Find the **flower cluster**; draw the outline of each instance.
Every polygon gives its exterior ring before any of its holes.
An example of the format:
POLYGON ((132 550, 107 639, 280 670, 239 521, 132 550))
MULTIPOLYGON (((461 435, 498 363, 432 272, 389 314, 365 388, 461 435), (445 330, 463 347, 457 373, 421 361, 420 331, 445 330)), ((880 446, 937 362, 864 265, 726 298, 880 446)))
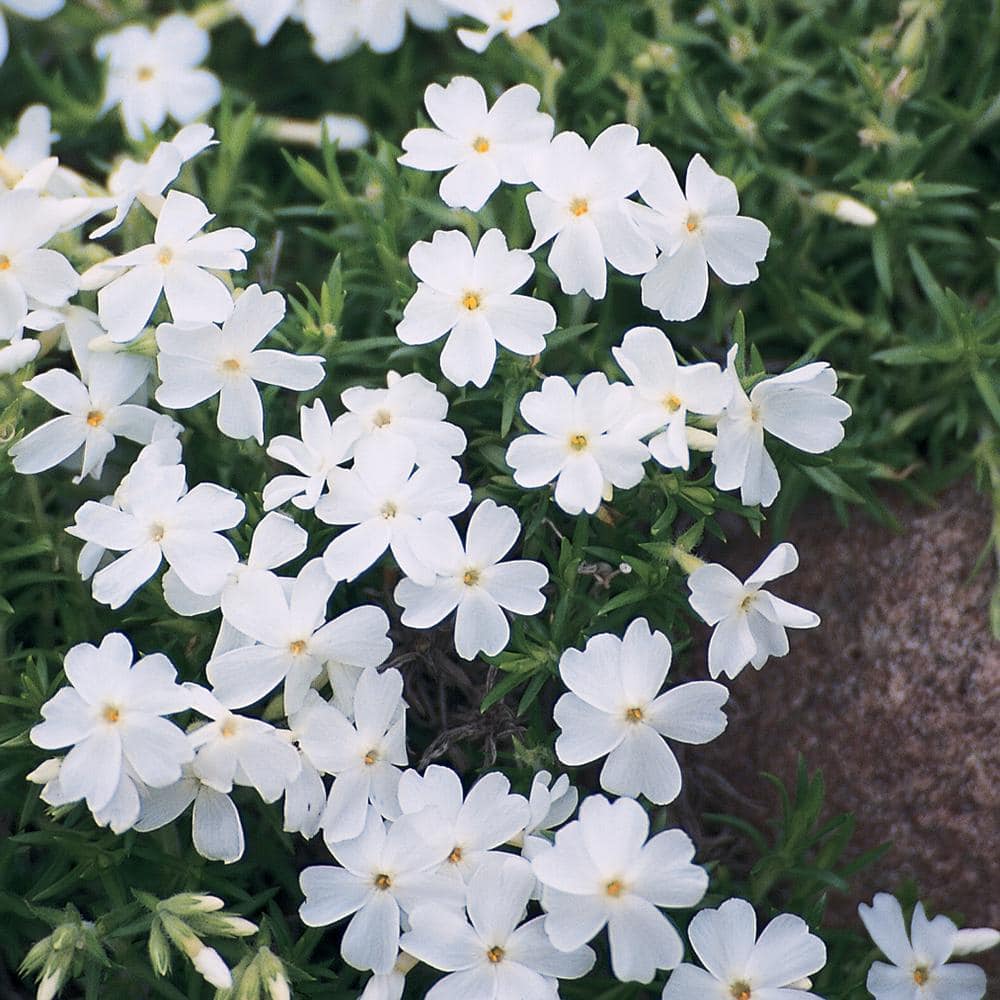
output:
MULTIPOLYGON (((172 120, 183 127, 141 161, 123 158, 100 184, 58 165, 47 109, 28 108, 0 163, 0 374, 36 367, 22 385, 59 412, 10 447, 15 472, 28 476, 59 467, 110 488, 80 504, 67 533, 83 542, 76 568, 97 602, 118 611, 147 587, 178 617, 213 616, 212 654, 178 672, 164 653, 139 650, 119 631, 65 652, 65 685, 43 704, 30 741, 51 756, 28 775, 51 807, 83 802, 98 825, 147 833, 176 822, 190 807, 192 846, 204 858, 233 865, 245 855, 244 788, 269 807, 281 801, 283 832, 322 840, 333 862, 302 870, 300 920, 311 928, 345 923, 338 947, 346 965, 371 974, 364 997, 402 997, 406 974, 418 961, 441 974, 426 996, 549 1000, 595 967, 597 938, 617 980, 647 984, 666 970, 663 999, 807 1000, 827 949, 800 916, 776 914, 758 935, 755 907, 735 897, 681 922, 699 966, 685 961, 685 940, 666 911, 701 907, 710 877, 684 830, 653 828, 646 806, 674 803, 685 781, 674 744, 705 745, 726 730, 727 679, 789 652, 787 630, 817 627, 819 616, 763 588, 797 568, 796 547, 779 543, 746 581, 684 549, 672 555, 687 575, 689 609, 711 627, 706 678, 667 684, 674 646, 647 617, 633 616, 621 632, 593 630, 540 665, 566 688, 552 699, 553 754, 568 769, 600 762, 600 793, 580 795, 570 778, 533 767, 523 795, 500 770, 469 780, 441 764, 414 767, 407 738, 407 679, 393 643, 424 641, 406 631, 440 629, 463 662, 498 657, 553 599, 556 568, 522 555, 531 527, 469 474, 469 436, 452 397, 418 372, 386 371, 384 385, 350 385, 331 400, 324 357, 266 346, 285 320, 285 297, 256 283, 236 288, 257 240, 242 227, 219 227, 204 200, 179 188, 185 165, 211 152, 215 132, 196 120, 220 101, 220 81, 204 68, 209 32, 186 15, 170 15, 152 29, 134 24, 99 39, 95 52, 108 68, 103 111, 119 107, 126 133, 136 141, 172 120), (207 407, 220 435, 282 466, 256 497, 192 477, 185 459, 192 410, 207 407), (150 239, 78 271, 60 248, 74 242, 99 257, 81 229, 105 214, 89 240, 146 232, 150 239), (297 406, 299 435, 272 436, 260 386, 320 395, 297 406), (96 312, 74 299, 95 292, 96 312), (61 346, 71 367, 48 361, 61 346)), ((438 189, 445 208, 481 212, 501 185, 522 186, 534 236, 527 248, 511 247, 502 228, 437 230, 406 255, 417 284, 395 328, 400 343, 416 349, 444 339, 438 361, 444 381, 473 395, 493 378, 499 347, 530 361, 532 387, 514 400, 522 424, 495 454, 507 500, 523 489, 572 518, 607 518, 615 495, 660 477, 700 473, 747 508, 772 506, 783 484, 766 435, 810 456, 836 448, 851 410, 828 363, 814 360, 774 375, 751 370, 742 339, 716 360, 689 359, 657 325, 617 331, 604 370, 544 375, 545 350, 560 318, 535 281, 540 250, 564 294, 604 299, 611 269, 644 307, 677 324, 702 312, 713 273, 726 286, 754 282, 771 240, 765 223, 741 215, 736 185, 695 154, 681 186, 671 164, 629 124, 612 124, 592 140, 558 128, 535 87, 519 83, 490 101, 478 81, 461 75, 424 93, 430 123, 403 137, 403 167, 445 173, 438 189)), ((500 33, 512 38, 557 16, 555 0, 233 1, 231 7, 266 45, 287 19, 303 23, 321 59, 398 48, 408 19, 427 29, 467 15, 484 27, 458 29, 462 44, 479 53, 500 33)), ((892 965, 874 964, 867 983, 876 998, 978 1000, 986 990, 978 969, 946 960, 993 942, 915 910, 910 943, 897 901, 882 895, 860 915, 892 965)), ((230 968, 182 919, 186 911, 150 908, 168 964, 168 938, 214 986, 231 987, 230 968)), ((265 942, 243 968, 289 994, 285 974, 265 942)), ((43 18, 59 4, 19 2, 15 12, 43 18)), ((231 935, 256 932, 228 917, 231 935)))

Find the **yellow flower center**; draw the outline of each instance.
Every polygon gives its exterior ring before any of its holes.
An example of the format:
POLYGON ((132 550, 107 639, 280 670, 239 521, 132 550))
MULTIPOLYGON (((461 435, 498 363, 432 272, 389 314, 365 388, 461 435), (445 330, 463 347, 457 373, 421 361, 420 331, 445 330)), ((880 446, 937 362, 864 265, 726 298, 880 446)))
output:
POLYGON ((686 228, 689 233, 695 232, 700 227, 700 219, 695 215, 693 214, 688 217, 686 224, 686 228))
POLYGON ((375 414, 373 418, 373 422, 376 427, 380 428, 390 424, 392 420, 391 414, 386 409, 380 409, 375 414))
POLYGON ((374 886, 381 891, 385 891, 391 887, 392 883, 391 876, 380 872, 374 879, 374 886))
POLYGON ((463 852, 461 846, 455 846, 446 859, 449 863, 456 864, 462 860, 463 856, 463 852))
POLYGON ((486 137, 480 136, 473 141, 472 147, 476 153, 483 154, 489 151, 491 147, 490 141, 486 137))
POLYGON ((586 435, 578 433, 571 436, 569 440, 569 445, 572 450, 579 452, 585 450, 588 446, 588 439, 586 435))
POLYGON ((464 585, 471 587, 477 585, 480 579, 480 574, 478 570, 469 568, 471 569, 466 570, 462 578, 464 585))
POLYGON ((363 763, 367 766, 372 766, 378 761, 378 753, 376 749, 371 749, 363 756, 363 763))
POLYGON ((12 266, 12 262, 8 256, 0 254, 0 271, 6 271, 12 266))
POLYGON ((154 524, 150 531, 151 540, 157 543, 161 542, 163 540, 165 533, 165 529, 163 525, 158 524, 154 524))
POLYGON ((605 891, 607 895, 613 898, 617 898, 622 894, 625 889, 624 885, 620 880, 616 879, 606 884, 605 891))
POLYGON ((381 508, 380 513, 382 518, 388 520, 392 519, 398 514, 398 507, 393 502, 388 501, 381 508))
POLYGON ((928 969, 924 966, 921 966, 914 969, 913 976, 913 980, 918 986, 923 987, 928 981, 930 977, 928 969))
POLYGON ((114 705, 106 705, 102 712, 102 717, 107 723, 114 724, 119 721, 121 713, 119 707, 114 705))
POLYGON ((514 15, 514 8, 507 8, 499 12, 498 17, 501 22, 512 22, 514 15))
POLYGON ((89 412, 86 418, 86 423, 90 426, 95 428, 101 425, 104 420, 104 415, 102 411, 94 410, 89 412))
POLYGON ((487 951, 487 957, 490 963, 497 964, 503 960, 505 953, 504 949, 498 946, 495 946, 487 951))
POLYGON ((147 82, 155 76, 155 70, 151 67, 147 66, 143 66, 138 68, 136 75, 138 80, 141 82, 147 82))
POLYGON ((296 656, 301 655, 306 649, 307 645, 306 641, 301 639, 293 641, 289 645, 289 651, 296 656))
POLYGON ((173 252, 168 248, 162 248, 159 252, 157 258, 158 263, 162 266, 167 266, 173 261, 173 252))
POLYGON ((663 401, 663 407, 672 413, 677 412, 683 405, 682 401, 676 394, 669 394, 663 401))
POLYGON ((751 1000, 751 990, 749 984, 744 981, 740 981, 732 984, 730 991, 731 996, 736 1000, 751 1000))
POLYGON ((220 735, 225 739, 231 739, 236 735, 238 727, 237 722, 235 718, 229 717, 220 728, 220 735))
POLYGON ((226 371, 231 372, 235 372, 241 370, 241 365, 240 361, 234 358, 224 360, 221 367, 226 371))
POLYGON ((462 306, 468 311, 473 312, 480 308, 481 304, 481 298, 479 294, 470 291, 465 293, 462 299, 462 306))
POLYGON ((577 217, 581 217, 589 212, 589 204, 587 199, 578 197, 573 199, 570 203, 569 208, 571 214, 577 217))
POLYGON ((626 712, 626 720, 633 723, 637 723, 642 721, 644 717, 643 710, 639 707, 631 707, 626 712))

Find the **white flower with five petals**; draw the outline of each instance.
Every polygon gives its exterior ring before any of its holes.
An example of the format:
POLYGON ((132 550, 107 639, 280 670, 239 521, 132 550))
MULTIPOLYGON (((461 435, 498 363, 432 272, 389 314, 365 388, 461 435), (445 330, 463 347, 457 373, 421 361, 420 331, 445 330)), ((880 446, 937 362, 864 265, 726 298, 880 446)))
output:
POLYGON ((485 27, 479 30, 459 28, 456 34, 463 45, 476 52, 483 52, 498 35, 505 34, 511 39, 516 38, 526 31, 549 22, 559 14, 558 0, 449 0, 450 5, 460 13, 468 15, 484 23, 485 27))
POLYGON ((436 127, 411 130, 401 142, 405 153, 399 160, 402 165, 423 170, 450 170, 440 184, 440 197, 452 208, 464 207, 474 211, 480 210, 500 183, 525 184, 529 179, 525 163, 526 154, 549 143, 553 133, 553 119, 537 110, 541 96, 533 86, 521 84, 505 91, 489 109, 482 85, 470 77, 460 76, 452 79, 446 88, 432 82, 425 92, 425 106, 436 127))
POLYGON ((713 681, 695 681, 679 684, 659 694, 671 664, 671 644, 660 631, 652 632, 645 618, 632 621, 622 639, 608 633, 590 637, 583 652, 571 648, 563 653, 559 663, 560 674, 570 691, 559 698, 552 717, 561 730, 555 744, 556 754, 565 765, 581 765, 608 755, 600 775, 601 787, 612 794, 646 798, 657 805, 672 802, 682 790, 681 769, 665 738, 689 744, 705 744, 720 735, 727 725, 721 706, 728 700, 728 689, 713 681))
POLYGON ((759 670, 771 656, 784 656, 789 650, 786 628, 813 628, 820 624, 820 616, 761 589, 764 584, 791 573, 798 565, 798 552, 791 543, 780 543, 765 559, 746 581, 742 581, 720 564, 704 564, 689 575, 690 604, 706 623, 715 627, 708 648, 708 665, 712 678, 724 673, 734 679, 749 662, 759 670))
POLYGON ((557 317, 550 304, 526 295, 514 294, 534 274, 534 260, 523 250, 508 250, 505 235, 497 228, 484 233, 474 252, 467 235, 458 231, 436 231, 430 243, 420 241, 410 249, 409 264, 420 281, 416 292, 407 304, 396 332, 403 343, 421 345, 448 335, 440 360, 442 372, 454 385, 463 386, 469 382, 482 389, 494 370, 497 343, 520 356, 538 355, 545 347, 545 336, 555 328, 557 317))

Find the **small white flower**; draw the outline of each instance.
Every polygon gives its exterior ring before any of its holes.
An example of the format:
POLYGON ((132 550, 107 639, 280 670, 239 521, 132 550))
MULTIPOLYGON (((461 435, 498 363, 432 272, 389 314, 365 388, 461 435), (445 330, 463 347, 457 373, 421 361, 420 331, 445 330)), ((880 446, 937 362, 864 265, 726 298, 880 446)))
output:
POLYGON ((748 284, 758 277, 757 263, 765 258, 770 237, 768 228, 758 220, 740 215, 737 189, 731 180, 715 173, 699 153, 689 162, 686 179, 686 193, 682 191, 672 168, 663 153, 653 151, 652 168, 639 189, 640 195, 653 211, 643 211, 641 206, 635 206, 634 214, 642 229, 659 247, 661 254, 641 282, 643 304, 659 311, 666 320, 689 320, 700 313, 707 297, 709 268, 724 282, 731 285, 748 284))
POLYGON ((774 995, 786 1000, 820 1000, 817 996, 800 988, 798 984, 822 968, 826 961, 826 949, 821 939, 810 933, 808 925, 798 916, 782 913, 770 921, 757 938, 756 915, 752 906, 743 899, 729 899, 716 909, 705 909, 696 914, 688 927, 688 937, 695 952, 707 971, 687 963, 681 964, 672 974, 662 994, 663 1000, 765 1000, 774 995))
POLYGON ((301 769, 297 778, 285 788, 283 816, 283 831, 293 833, 300 833, 306 840, 314 837, 320 830, 322 817, 327 800, 327 790, 320 772, 313 763, 306 752, 300 747, 300 755, 301 769))
POLYGON ((688 469, 690 460, 686 421, 688 412, 714 416, 721 413, 732 391, 731 386, 718 365, 710 362, 679 366, 671 343, 662 331, 652 327, 636 327, 625 334, 621 346, 612 348, 612 354, 637 390, 639 400, 629 424, 643 435, 656 431, 648 443, 649 452, 663 467, 688 469))
POLYGON ((612 794, 646 798, 657 805, 672 802, 682 790, 681 769, 665 738, 689 744, 706 744, 726 729, 726 718, 720 708, 728 700, 728 689, 713 681, 696 681, 680 684, 659 695, 671 663, 671 644, 661 632, 651 632, 646 618, 632 620, 622 639, 607 633, 591 637, 584 650, 566 649, 559 661, 559 673, 570 691, 562 695, 554 709, 554 721, 562 730, 555 743, 556 755, 565 765, 581 765, 608 755, 600 775, 601 787, 612 794))
POLYGON ((57 776, 62 790, 74 799, 83 798, 94 812, 107 806, 117 791, 126 763, 145 784, 156 787, 168 786, 180 778, 182 766, 194 756, 183 731, 162 716, 183 711, 191 705, 187 691, 176 683, 176 671, 165 655, 157 653, 143 657, 133 664, 133 649, 124 635, 114 632, 104 637, 99 647, 86 643, 73 646, 64 657, 64 669, 69 683, 42 707, 43 722, 33 727, 29 736, 35 745, 47 749, 71 746, 57 776))
POLYGON ((757 383, 747 396, 735 368, 738 346, 728 352, 726 374, 732 386, 732 394, 717 427, 718 442, 713 454, 716 486, 724 490, 740 488, 742 502, 747 505, 760 504, 770 507, 780 490, 780 480, 775 465, 764 444, 764 430, 807 454, 819 454, 834 449, 844 438, 843 422, 853 411, 847 402, 834 396, 837 386, 837 374, 826 362, 814 362, 757 383))
POLYGON ((765 559, 746 581, 742 582, 726 568, 718 564, 701 565, 688 578, 691 606, 706 623, 715 627, 708 648, 708 665, 712 678, 724 673, 734 679, 749 662, 759 670, 771 656, 785 656, 789 649, 786 628, 814 628, 821 622, 818 615, 761 589, 764 584, 795 571, 799 561, 796 548, 791 543, 780 543, 765 559))
POLYGON ((437 231, 430 243, 420 241, 410 249, 409 264, 420 281, 416 292, 407 304, 396 332, 402 342, 409 344, 426 344, 448 335, 440 360, 442 373, 455 385, 462 386, 470 382, 482 389, 494 370, 497 343, 518 355, 531 356, 540 353, 545 347, 545 336, 555 328, 557 319, 554 309, 545 301, 513 293, 531 277, 535 263, 524 250, 508 250, 505 235, 498 229, 491 229, 483 235, 474 253, 467 235, 457 231, 437 231))
POLYGON ((246 269, 247 263, 244 252, 255 247, 255 239, 243 229, 228 227, 206 234, 197 235, 214 217, 200 200, 183 192, 169 191, 155 228, 154 242, 99 264, 89 270, 82 279, 84 287, 102 286, 98 294, 99 319, 113 342, 127 343, 139 335, 164 294, 175 324, 203 324, 227 320, 235 308, 227 286, 212 271, 246 269))
POLYGON ((613 974, 622 981, 650 982, 657 969, 673 969, 683 958, 683 943, 674 926, 657 907, 693 907, 702 899, 709 881, 704 869, 692 863, 695 849, 689 837, 679 829, 665 830, 647 841, 650 818, 634 799, 623 798, 611 803, 597 794, 583 801, 578 818, 556 832, 554 845, 539 853, 532 862, 535 873, 544 886, 542 903, 547 912, 544 931, 559 950, 572 951, 589 941, 607 924, 613 974))
POLYGON ((633 389, 621 383, 610 383, 604 373, 594 372, 584 377, 576 390, 561 376, 545 377, 540 391, 528 392, 521 401, 520 410, 526 422, 541 433, 523 435, 511 442, 505 460, 514 470, 514 481, 524 488, 540 487, 556 479, 555 502, 569 514, 594 513, 611 486, 627 489, 637 485, 643 477, 643 465, 650 452, 626 423, 632 412, 633 389))
POLYGON ((476 18, 485 24, 484 30, 458 29, 457 36, 464 45, 475 52, 483 52, 497 35, 504 34, 513 39, 530 29, 547 23, 559 14, 558 0, 449 0, 450 5, 458 12, 476 18))
POLYGON ((373 666, 362 671, 354 692, 352 708, 353 723, 332 704, 314 695, 290 721, 299 744, 318 771, 336 776, 320 820, 324 838, 329 845, 361 834, 369 803, 385 818, 396 819, 399 813, 396 792, 402 768, 408 763, 405 745, 405 703, 402 698, 402 676, 396 669, 389 669, 381 673, 373 666))
POLYGON ((345 422, 343 418, 331 422, 321 399, 316 399, 311 406, 304 406, 299 409, 300 427, 300 438, 282 434, 269 440, 266 451, 271 458, 298 469, 301 475, 286 474, 277 476, 265 485, 263 493, 264 510, 271 510, 290 500, 294 506, 302 510, 314 509, 327 484, 327 478, 331 471, 346 462, 352 453, 359 433, 356 421, 345 422))
POLYGON ((356 0, 350 3, 331 4, 329 0, 302 0, 302 19, 313 38, 313 49, 320 58, 328 61, 343 58, 362 45, 366 45, 376 53, 389 53, 401 45, 405 35, 407 14, 417 26, 428 29, 441 29, 448 23, 448 8, 439 0, 356 0))
POLYGON ((42 20, 51 16, 63 8, 65 0, 3 0, 0 4, 0 65, 4 62, 8 53, 9 45, 8 29, 3 14, 5 8, 21 16, 35 20, 42 20))
POLYGON ((499 507, 489 498, 478 505, 469 522, 464 547, 452 522, 442 515, 432 512, 423 520, 423 529, 417 537, 417 553, 438 575, 432 586, 422 586, 405 577, 396 587, 393 598, 403 608, 402 623, 410 628, 430 628, 457 609, 454 638, 457 653, 464 659, 471 660, 480 652, 495 656, 506 647, 510 637, 510 627, 502 609, 523 615, 535 615, 543 609, 546 600, 541 590, 548 581, 548 570, 540 563, 529 560, 501 561, 513 546, 520 532, 520 523, 513 508, 499 507))
POLYGON ((416 372, 403 376, 389 370, 386 380, 387 387, 374 389, 358 386, 349 388, 341 394, 341 400, 348 412, 336 420, 349 432, 355 433, 359 442, 370 439, 381 443, 399 437, 407 438, 417 449, 417 465, 431 464, 462 454, 466 447, 466 437, 461 428, 446 421, 448 410, 448 399, 428 380, 416 372))
POLYGON ((42 199, 35 191, 22 188, 0 194, 0 341, 20 339, 30 311, 43 307, 54 309, 63 306, 79 289, 79 277, 63 254, 43 247, 59 231, 61 220, 59 213, 51 208, 52 199, 42 199))
POLYGON ((162 19, 153 31, 142 25, 132 24, 115 33, 102 36, 95 45, 96 57, 108 63, 108 75, 102 113, 119 105, 126 131, 132 140, 143 140, 146 130, 156 132, 163 126, 168 115, 181 125, 190 123, 219 103, 222 85, 213 74, 198 67, 209 54, 210 36, 191 18, 178 13, 162 19))
POLYGON ((425 106, 436 127, 411 130, 401 142, 405 153, 399 160, 402 165, 422 170, 450 170, 440 184, 440 196, 451 207, 479 211, 501 182, 524 185, 529 179, 524 157, 537 148, 546 146, 553 136, 552 117, 537 110, 542 95, 531 85, 520 84, 500 94, 491 109, 487 107, 486 95, 481 84, 472 78, 460 76, 452 79, 446 88, 432 82, 425 91, 425 106))
POLYGON ((587 974, 595 963, 595 953, 584 945, 568 951, 557 950, 548 939, 543 926, 546 918, 540 916, 523 923, 535 883, 530 865, 519 857, 501 856, 488 858, 469 881, 466 916, 446 907, 432 904, 417 906, 410 915, 411 929, 400 939, 403 950, 436 969, 449 973, 426 993, 427 1000, 461 997, 500 1000, 546 1000, 558 996, 558 978, 577 979, 587 974))
POLYGON ((388 547, 404 573, 419 584, 429 586, 435 582, 435 572, 426 565, 416 549, 417 538, 422 529, 423 519, 432 511, 451 517, 466 509, 471 499, 471 488, 459 482, 462 469, 453 461, 415 468, 416 449, 406 439, 389 439, 381 443, 369 441, 359 446, 351 469, 332 469, 329 475, 330 492, 316 504, 315 513, 320 520, 329 524, 351 526, 332 540, 322 556, 331 579, 351 581, 376 562, 388 547))
POLYGON ((571 785, 567 775, 561 775, 554 780, 549 771, 543 770, 535 774, 529 794, 529 819, 522 832, 523 854, 530 859, 538 852, 534 848, 541 846, 548 846, 548 842, 537 834, 550 831, 562 825, 573 813, 576 809, 579 797, 577 789, 571 785))
POLYGON ((155 394, 158 403, 172 409, 185 409, 219 394, 217 426, 222 433, 237 440, 252 438, 263 445, 263 409, 256 383, 279 386, 298 391, 314 388, 324 377, 323 358, 316 356, 303 356, 271 349, 258 349, 258 345, 284 319, 285 301, 279 292, 262 293, 259 285, 251 285, 236 300, 235 307, 220 329, 214 325, 182 326, 163 324, 157 330, 158 371, 162 383, 155 394))
POLYGON ((73 482, 80 482, 86 476, 100 477, 106 457, 114 449, 117 437, 122 436, 141 444, 148 444, 160 415, 143 406, 128 402, 146 382, 149 370, 142 358, 104 356, 91 367, 88 385, 64 369, 52 369, 27 381, 23 384, 64 414, 51 420, 34 430, 10 449, 16 471, 25 474, 37 473, 55 466, 83 450, 80 472, 73 482))
POLYGON ((253 29, 256 43, 262 46, 267 45, 287 19, 295 15, 301 6, 301 0, 232 0, 232 6, 237 14, 253 29))
POLYGON ((27 107, 19 117, 16 131, 0 152, 0 188, 27 188, 53 196, 73 213, 77 208, 87 215, 103 210, 101 199, 86 198, 91 186, 81 175, 70 169, 61 166, 51 152, 52 143, 60 137, 51 130, 51 111, 45 105, 35 104, 27 107))
POLYGON ((245 840, 240 815, 230 795, 217 791, 193 774, 188 764, 179 782, 162 789, 140 788, 141 812, 133 827, 139 832, 151 832, 173 822, 193 803, 191 826, 193 846, 199 855, 207 859, 230 864, 240 859, 244 854, 245 840))
POLYGON ((869 992, 878 1000, 978 1000, 986 995, 987 979, 983 970, 977 966, 965 963, 947 964, 953 952, 957 930, 956 925, 943 914, 928 920, 922 903, 918 902, 913 913, 909 936, 906 930, 901 905, 892 895, 877 893, 872 905, 860 904, 858 910, 860 917, 873 940, 892 964, 875 961, 869 972, 866 985, 869 992))
POLYGON ((126 503, 120 508, 88 500, 77 511, 74 524, 65 530, 71 535, 115 551, 127 553, 96 573, 93 580, 93 599, 117 609, 122 605, 154 574, 164 558, 188 588, 198 594, 218 593, 239 558, 230 541, 217 533, 236 526, 244 517, 245 505, 233 493, 214 484, 202 483, 187 493, 184 465, 159 466, 149 462, 131 468, 126 503))
MULTIPOLYGON (((116 788, 107 804, 98 809, 92 809, 92 816, 97 826, 109 828, 118 835, 136 826, 140 811, 140 795, 146 792, 157 792, 144 784, 125 761, 116 788)), ((71 804, 79 800, 80 796, 73 787, 69 791, 60 784, 59 776, 64 758, 52 758, 26 776, 26 780, 45 785, 40 792, 41 800, 54 807, 71 804)))
POLYGON ((190 683, 185 685, 193 707, 210 721, 190 731, 189 740, 197 752, 192 765, 192 773, 200 782, 227 796, 236 784, 255 788, 265 802, 275 802, 299 775, 301 765, 298 751, 291 745, 289 733, 278 730, 262 720, 234 714, 228 705, 206 689, 190 683))
POLYGON ((556 237, 547 260, 567 295, 585 291, 592 299, 604 299, 608 277, 605 260, 624 274, 644 274, 654 265, 655 243, 640 231, 633 218, 632 203, 627 200, 641 185, 650 169, 649 145, 638 145, 638 132, 632 125, 618 124, 605 129, 589 148, 578 133, 560 132, 548 147, 528 158, 529 179, 540 189, 527 195, 526 202, 535 230, 532 252, 556 237))
POLYGON ((391 651, 391 642, 387 637, 389 623, 384 611, 371 605, 354 608, 328 623, 325 610, 336 583, 328 577, 321 560, 315 558, 303 568, 287 592, 278 577, 263 571, 245 575, 238 587, 223 593, 223 614, 234 628, 256 641, 257 645, 234 649, 210 660, 206 673, 221 700, 234 707, 249 705, 263 697, 284 681, 285 714, 299 710, 313 681, 321 674, 325 660, 334 659, 363 666, 381 664, 391 651))
POLYGON ((163 191, 177 178, 184 163, 214 143, 214 129, 204 124, 194 124, 181 129, 171 141, 159 143, 146 162, 141 164, 128 158, 122 160, 108 178, 107 187, 114 201, 115 214, 113 219, 90 234, 90 239, 100 239, 119 227, 127 216, 134 202, 138 200, 158 217, 164 203, 163 191))
POLYGON ((311 927, 325 926, 354 914, 340 942, 343 959, 354 968, 390 974, 398 956, 401 917, 419 906, 437 902, 451 908, 460 907, 465 895, 465 884, 435 872, 451 848, 436 827, 436 814, 431 810, 402 817, 387 828, 375 809, 369 809, 362 833, 357 838, 329 845, 334 858, 344 867, 312 866, 301 872, 300 883, 305 899, 299 911, 303 923, 311 927))
POLYGON ((513 839, 529 822, 529 806, 524 797, 510 792, 510 783, 506 776, 497 772, 486 774, 464 795, 460 777, 452 769, 432 764, 421 774, 409 769, 401 776, 397 793, 402 814, 415 813, 431 806, 438 811, 442 828, 448 830, 453 845, 441 869, 468 881, 486 860, 494 856, 493 849, 513 839))

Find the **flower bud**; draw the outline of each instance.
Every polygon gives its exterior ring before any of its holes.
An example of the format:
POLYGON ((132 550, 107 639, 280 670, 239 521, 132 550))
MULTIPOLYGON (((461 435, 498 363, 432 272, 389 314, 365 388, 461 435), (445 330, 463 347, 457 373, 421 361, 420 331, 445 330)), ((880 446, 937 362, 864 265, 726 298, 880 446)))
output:
POLYGON ((215 949, 202 945, 200 950, 191 956, 192 964, 202 977, 210 984, 219 989, 228 989, 232 987, 232 977, 229 968, 215 949))
POLYGON ((852 197, 834 192, 820 192, 813 197, 812 204, 818 211, 831 216, 841 221, 860 227, 871 227, 879 220, 877 214, 870 208, 852 197))
POLYGON ((150 931, 148 942, 148 950, 152 967, 157 974, 163 977, 169 973, 171 965, 171 957, 169 947, 160 924, 158 920, 154 919, 150 931))
POLYGON ((223 908, 225 904, 221 898, 209 894, 181 893, 160 902, 161 907, 180 916, 184 916, 196 913, 214 912, 223 908))
POLYGON ((31 338, 25 338, 0 349, 0 376, 13 374, 35 359, 41 346, 39 341, 31 338))
POLYGON ((684 573, 689 575, 699 568, 704 565, 704 561, 690 553, 685 551, 677 546, 673 546, 670 551, 671 557, 684 573))
POLYGON ((36 995, 36 1000, 53 1000, 60 988, 61 988, 64 970, 58 968, 57 970, 47 971, 39 982, 36 995))

